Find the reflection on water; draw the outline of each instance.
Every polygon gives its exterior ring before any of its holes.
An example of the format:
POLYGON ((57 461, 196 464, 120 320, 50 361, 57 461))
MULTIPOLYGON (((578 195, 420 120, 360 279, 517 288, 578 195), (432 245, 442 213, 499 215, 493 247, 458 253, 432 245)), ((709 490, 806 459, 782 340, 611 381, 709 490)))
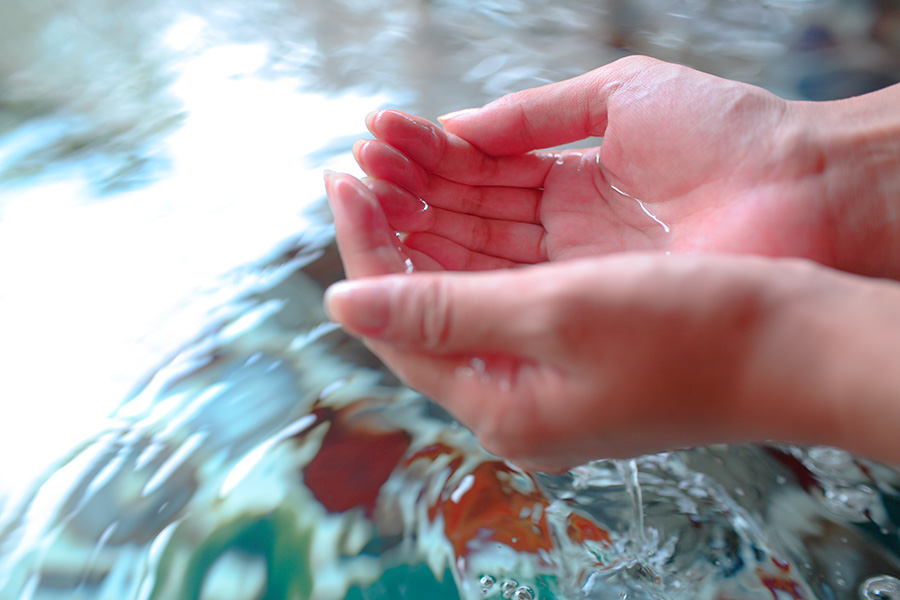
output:
POLYGON ((785 96, 818 99, 858 93, 899 79, 900 18, 894 3, 821 0, 571 0, 547 5, 536 0, 336 0, 328 3, 303 0, 148 2, 90 0, 76 4, 38 0, 0 5, 0 365, 0 393, 6 412, 0 431, 0 599, 493 598, 775 598, 881 598, 900 575, 898 472, 828 448, 721 447, 643 457, 629 463, 601 461, 555 476, 523 473, 484 453, 470 435, 424 399, 397 385, 364 348, 329 325, 321 310, 322 288, 341 275, 320 184, 322 168, 355 171, 349 151, 368 111, 388 104, 432 117, 519 89, 575 75, 635 50, 761 84, 785 96))

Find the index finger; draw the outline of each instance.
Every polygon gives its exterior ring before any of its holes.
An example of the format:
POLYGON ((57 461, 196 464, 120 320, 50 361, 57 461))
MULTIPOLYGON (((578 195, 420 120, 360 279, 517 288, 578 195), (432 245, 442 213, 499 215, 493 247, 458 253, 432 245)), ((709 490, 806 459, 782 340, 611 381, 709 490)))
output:
POLYGON ((608 121, 608 108, 613 95, 633 79, 668 67, 666 63, 645 57, 631 56, 617 61, 580 76, 559 82, 506 95, 481 108, 458 111, 439 118, 446 130, 463 138, 487 154, 494 156, 512 155, 582 140, 589 137, 603 137, 608 121))
POLYGON ((440 127, 423 118, 414 116, 395 110, 383 110, 368 115, 367 126, 374 136, 398 150, 428 173, 440 176, 448 180, 468 185, 489 186, 504 186, 522 188, 540 188, 557 158, 555 154, 541 153, 522 153, 515 156, 494 157, 480 150, 464 139, 446 132, 440 127))

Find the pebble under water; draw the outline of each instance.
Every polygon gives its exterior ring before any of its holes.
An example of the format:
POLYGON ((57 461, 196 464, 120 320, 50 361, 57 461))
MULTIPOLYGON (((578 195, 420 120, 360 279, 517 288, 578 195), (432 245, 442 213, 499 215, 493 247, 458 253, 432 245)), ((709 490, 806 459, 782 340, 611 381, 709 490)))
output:
MULTIPOLYGON (((525 472, 483 451, 471 434, 427 399, 401 386, 364 347, 331 324, 322 311, 323 288, 342 276, 321 184, 322 169, 353 170, 350 147, 364 132, 365 113, 386 105, 431 117, 486 101, 506 92, 569 77, 635 50, 767 86, 783 96, 817 99, 857 93, 898 80, 897 12, 887 3, 800 1, 577 0, 547 4, 536 0, 238 1, 87 0, 69 12, 46 0, 0 5, 0 280, 0 329, 3 333, 0 397, 23 411, 0 425, 0 600, 481 600, 900 600, 900 470, 832 449, 769 445, 718 446, 589 464, 555 475, 525 472)), ((476 360, 461 375, 482 376, 483 365, 476 360)))

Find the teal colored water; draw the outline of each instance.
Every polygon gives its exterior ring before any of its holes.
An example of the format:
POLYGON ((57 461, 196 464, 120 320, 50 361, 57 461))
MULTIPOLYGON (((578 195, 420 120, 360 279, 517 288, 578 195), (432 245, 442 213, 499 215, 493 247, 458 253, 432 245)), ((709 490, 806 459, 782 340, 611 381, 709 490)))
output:
POLYGON ((786 96, 815 99, 865 91, 898 77, 897 14, 890 4, 806 0, 693 2, 672 0, 535 2, 372 1, 148 2, 89 0, 72 6, 39 0, 0 5, 0 399, 0 600, 496 599, 865 599, 894 597, 900 575, 900 472, 832 449, 777 446, 714 447, 641 457, 630 462, 598 461, 558 475, 523 472, 482 451, 472 436, 426 399, 404 388, 359 344, 328 323, 321 306, 323 287, 341 276, 321 181, 323 169, 357 172, 349 152, 370 110, 389 105, 432 117, 516 90, 580 73, 635 50, 763 85, 786 96))

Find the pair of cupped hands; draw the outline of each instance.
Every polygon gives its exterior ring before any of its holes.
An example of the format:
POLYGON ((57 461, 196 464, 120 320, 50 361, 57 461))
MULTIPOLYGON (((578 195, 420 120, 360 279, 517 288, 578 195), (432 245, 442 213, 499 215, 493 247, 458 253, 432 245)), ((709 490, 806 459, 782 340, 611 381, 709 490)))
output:
POLYGON ((629 57, 570 80, 512 94, 482 107, 441 117, 442 126, 392 109, 369 114, 367 125, 375 139, 356 143, 354 153, 367 178, 329 172, 325 178, 347 281, 336 284, 325 295, 330 317, 363 340, 401 379, 445 407, 491 451, 529 469, 557 470, 588 461, 711 443, 774 440, 801 443, 832 443, 885 458, 876 441, 860 442, 855 419, 854 371, 842 379, 843 351, 878 360, 881 353, 854 331, 884 328, 895 284, 873 278, 900 275, 895 231, 883 225, 884 208, 876 194, 855 194, 847 175, 866 171, 855 162, 847 114, 868 114, 861 104, 788 102, 758 88, 643 57, 629 57), (603 144, 579 150, 541 150, 599 136, 603 144))

